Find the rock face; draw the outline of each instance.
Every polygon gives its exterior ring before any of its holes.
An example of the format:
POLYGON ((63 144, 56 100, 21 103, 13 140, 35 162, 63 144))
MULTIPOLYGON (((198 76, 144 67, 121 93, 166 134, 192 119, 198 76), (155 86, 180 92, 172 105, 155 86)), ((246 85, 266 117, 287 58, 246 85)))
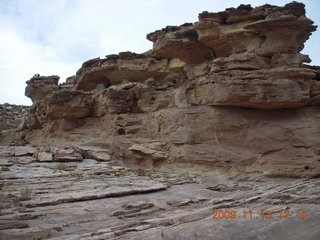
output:
POLYGON ((294 2, 281 7, 266 5, 253 9, 248 4, 217 13, 201 12, 198 23, 167 27, 146 36, 155 43, 153 49, 143 54, 127 52, 89 60, 65 83, 58 85, 59 76, 47 77, 36 75, 28 82, 26 93, 34 102, 29 111, 8 105, 0 106, 1 121, 17 131, 1 129, 0 143, 15 146, 0 146, 0 239, 138 239, 142 240, 215 239, 320 239, 320 216, 319 212, 320 192, 320 67, 305 65, 311 59, 299 52, 315 27, 310 19, 305 18, 304 4, 294 2), (19 126, 16 112, 26 113, 19 126))
POLYGON ((31 129, 30 124, 33 123, 32 119, 36 119, 30 115, 30 107, 28 106, 17 105, 13 105, 5 103, 6 104, 0 104, 0 143, 5 145, 10 143, 19 144, 25 144, 25 133, 20 132, 28 128, 31 129))
POLYGON ((85 62, 74 77, 69 78, 66 84, 57 86, 58 77, 34 77, 28 83, 26 95, 31 97, 34 102, 32 113, 39 125, 26 133, 26 140, 33 144, 80 142, 110 149, 112 157, 130 166, 152 168, 186 169, 190 167, 212 174, 232 174, 256 172, 270 176, 315 177, 320 175, 320 107, 320 67, 313 67, 303 64, 310 61, 309 57, 300 53, 306 40, 316 28, 311 20, 305 17, 304 4, 293 2, 282 7, 267 5, 255 8, 248 5, 243 5, 217 13, 204 12, 199 15, 199 22, 167 27, 149 34, 147 38, 154 43, 153 49, 143 54, 127 52, 107 56, 103 59, 97 58, 85 62))
POLYGON ((27 117, 30 109, 30 107, 26 106, 19 105, 5 104, 0 104, 0 131, 4 130, 8 130, 17 128, 23 119, 27 117))
POLYGON ((199 22, 192 24, 185 24, 178 27, 168 27, 150 34, 146 37, 154 43, 154 47, 153 51, 155 55, 167 58, 179 58, 189 62, 198 62, 210 59, 210 54, 203 53, 211 53, 211 58, 223 58, 238 54, 255 55, 273 58, 272 63, 280 62, 294 64, 300 61, 298 56, 288 56, 285 54, 295 54, 302 50, 304 42, 308 39, 311 31, 315 31, 316 27, 312 25, 314 23, 305 17, 304 4, 294 2, 281 7, 266 5, 254 9, 249 5, 241 5, 237 8, 230 8, 223 12, 214 13, 204 12, 199 15, 199 22))
POLYGON ((189 104, 206 105, 239 106, 267 109, 286 108, 304 106, 310 99, 310 84, 307 82, 315 77, 315 72, 302 66, 303 62, 310 62, 309 57, 299 53, 302 49, 311 32, 316 29, 312 21, 306 18, 303 4, 297 3, 291 3, 282 8, 266 5, 254 9, 247 5, 241 5, 237 9, 231 8, 224 12, 214 13, 202 12, 199 16, 199 22, 192 24, 185 24, 179 27, 168 27, 150 34, 146 37, 154 43, 153 55, 170 59, 177 58, 188 63, 196 63, 205 62, 200 66, 188 66, 187 72, 189 80, 195 80, 190 93, 189 104), (211 58, 203 56, 203 52, 211 52, 211 58), (197 46, 201 46, 201 51, 197 46))
POLYGON ((50 93, 58 89, 58 82, 60 78, 59 76, 51 76, 45 77, 47 76, 41 76, 37 74, 31 78, 31 79, 26 82, 27 86, 25 90, 25 95, 30 98, 31 98, 33 102, 39 101, 45 97, 50 93))

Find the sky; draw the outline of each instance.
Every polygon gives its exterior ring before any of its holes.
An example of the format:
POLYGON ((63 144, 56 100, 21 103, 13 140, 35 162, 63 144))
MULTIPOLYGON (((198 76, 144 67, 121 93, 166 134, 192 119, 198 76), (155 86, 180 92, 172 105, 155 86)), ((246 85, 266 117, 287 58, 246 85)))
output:
MULTIPOLYGON (((6 103, 28 105, 32 104, 31 100, 24 96, 26 82, 35 74, 46 75, 60 75, 60 84, 68 77, 74 75, 84 61, 97 57, 102 58, 106 55, 126 51, 141 53, 152 48, 152 43, 146 39, 146 34, 170 25, 180 25, 186 22, 197 22, 198 13, 204 11, 215 12, 224 10, 229 7, 236 7, 242 4, 250 4, 255 7, 268 3, 274 5, 282 6, 291 1, 275 0, 160 0, 0 0, 0 103, 6 103)), ((314 33, 307 42, 302 53, 309 55, 312 60, 311 65, 320 65, 320 46, 319 42, 320 36, 320 26, 318 31, 314 33)), ((307 17, 313 20, 316 25, 320 25, 320 0, 301 0, 306 6, 307 17)))

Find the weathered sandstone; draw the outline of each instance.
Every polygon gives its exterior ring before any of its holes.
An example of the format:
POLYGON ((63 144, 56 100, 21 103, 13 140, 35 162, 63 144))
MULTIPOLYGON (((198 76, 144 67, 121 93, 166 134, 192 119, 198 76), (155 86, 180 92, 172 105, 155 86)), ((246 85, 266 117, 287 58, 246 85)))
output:
POLYGON ((30 112, 30 107, 28 106, 17 105, 13 105, 6 103, 4 104, 0 104, 0 140, 1 144, 5 145, 10 144, 22 145, 26 143, 25 138, 26 134, 27 133, 23 131, 27 129, 35 128, 35 117, 30 115, 29 110, 30 112))
POLYGON ((153 49, 142 54, 124 52, 86 61, 74 76, 68 78, 66 82, 58 85, 59 76, 35 76, 27 82, 26 94, 34 101, 32 107, 17 111, 7 105, 1 108, 1 144, 0 153, 0 239, 153 239, 157 240, 200 239, 303 239, 318 240, 320 235, 319 227, 320 177, 320 67, 306 65, 310 60, 308 56, 300 53, 306 40, 316 28, 311 20, 305 17, 304 4, 293 2, 281 7, 266 5, 254 8, 247 4, 218 13, 203 12, 199 15, 199 22, 167 27, 149 34, 147 38, 154 43, 153 49), (212 219, 214 211, 235 211, 238 217, 234 219, 212 219), (252 211, 250 219, 244 217, 244 211, 252 211), (16 112, 23 113, 24 117, 16 118, 16 112), (290 212, 288 218, 281 218, 286 211, 290 212))
POLYGON ((27 83, 26 91, 25 89, 25 94, 26 96, 31 98, 33 102, 39 101, 45 97, 50 93, 58 89, 58 82, 60 78, 59 76, 51 76, 45 77, 47 76, 41 76, 37 74, 25 83, 27 83))
POLYGON ((86 157, 92 156, 104 160, 114 158, 132 167, 153 168, 175 168, 181 165, 207 166, 208 171, 232 174, 256 171, 262 174, 298 177, 314 177, 320 174, 319 148, 320 144, 319 106, 320 76, 319 67, 306 65, 310 60, 308 56, 300 53, 306 40, 316 28, 311 20, 306 18, 303 4, 294 2, 281 7, 266 5, 254 8, 248 5, 242 5, 217 13, 204 12, 199 15, 199 22, 167 27, 149 34, 147 38, 154 43, 153 49, 143 54, 125 52, 107 56, 103 59, 97 58, 85 62, 75 75, 69 78, 65 84, 58 85, 59 76, 46 77, 37 75, 27 82, 26 95, 32 99, 34 103, 26 123, 17 137, 23 137, 24 141, 34 145, 53 144, 62 145, 72 142, 76 145, 83 144, 98 147, 102 149, 107 148, 109 152, 93 152, 80 150, 76 153, 86 157))
MULTIPOLYGON (((113 162, 102 162, 86 158, 80 161, 71 161, 60 163, 50 161, 42 162, 31 156, 15 156, 9 153, 26 151, 26 147, 14 146, 16 147, 0 147, 1 171, 0 200, 0 239, 67 239, 71 240, 82 239, 92 240, 97 239, 193 239, 235 239, 267 239, 271 237, 278 239, 299 239, 318 240, 320 232, 319 226, 320 218, 318 209, 320 196, 320 179, 267 178, 253 172, 233 179, 205 177, 191 173, 180 174, 172 172, 135 170, 120 166, 113 162), (235 211, 238 219, 213 219, 212 210, 221 211, 235 211), (290 218, 280 219, 280 210, 290 212, 290 218), (22 198, 23 189, 28 188, 32 189, 30 196, 22 198), (243 211, 252 211, 252 219, 248 213, 245 219, 243 211), (262 213, 271 211, 272 219, 267 219, 268 214, 262 213)), ((133 149, 149 153, 141 148, 134 147, 133 149)), ((80 146, 84 151, 89 147, 80 146)))
POLYGON ((24 118, 28 117, 30 108, 31 107, 19 105, 4 104, 0 104, 0 116, 1 114, 0 123, 0 131, 4 130, 8 130, 17 128, 19 129, 23 128, 23 123, 24 118))

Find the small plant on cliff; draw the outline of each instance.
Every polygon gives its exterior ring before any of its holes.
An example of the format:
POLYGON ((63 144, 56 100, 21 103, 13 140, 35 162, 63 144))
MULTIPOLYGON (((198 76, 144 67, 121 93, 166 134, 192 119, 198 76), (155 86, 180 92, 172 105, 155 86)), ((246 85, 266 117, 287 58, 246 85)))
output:
POLYGON ((2 166, 1 169, 1 171, 10 171, 10 168, 6 166, 2 166))
POLYGON ((23 200, 29 200, 31 197, 32 192, 32 188, 28 187, 24 187, 26 188, 21 189, 20 194, 20 199, 23 200))

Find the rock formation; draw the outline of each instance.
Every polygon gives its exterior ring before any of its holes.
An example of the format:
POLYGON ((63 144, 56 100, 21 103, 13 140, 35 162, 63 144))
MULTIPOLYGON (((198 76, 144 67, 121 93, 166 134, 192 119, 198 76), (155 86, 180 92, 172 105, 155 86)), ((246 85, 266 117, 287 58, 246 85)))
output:
POLYGON ((28 116, 28 114, 30 107, 27 106, 7 104, 0 104, 0 116, 1 114, 0 123, 0 130, 8 130, 12 129, 17 128, 22 121, 22 120, 28 116))
POLYGON ((30 97, 33 102, 40 101, 50 93, 58 89, 58 82, 60 78, 59 76, 49 76, 47 77, 37 74, 33 76, 33 78, 26 82, 28 84, 25 90, 25 96, 30 97))
POLYGON ((24 139, 26 132, 20 132, 26 129, 27 125, 32 123, 32 119, 36 119, 31 117, 29 113, 30 109, 30 106, 14 105, 6 103, 4 104, 0 104, 0 140, 1 144, 26 144, 25 139, 24 139))
POLYGON ((27 82, 26 95, 32 99, 33 105, 24 111, 23 121, 19 125, 10 105, 1 106, 1 143, 0 152, 0 239, 153 239, 157 240, 200 239, 319 239, 320 178, 320 146, 320 67, 306 65, 310 58, 300 53, 304 43, 316 28, 311 20, 305 17, 304 4, 293 2, 281 7, 266 5, 254 8, 247 4, 218 13, 203 12, 199 15, 199 22, 167 27, 149 34, 146 38, 154 43, 152 50, 142 54, 126 52, 89 60, 63 84, 58 84, 59 77, 36 75, 27 82), (212 210, 237 212, 237 219, 212 219, 212 210), (245 218, 245 211, 253 211, 249 218, 245 218))
POLYGON ((34 101, 32 113, 41 127, 28 132, 28 141, 33 144, 80 142, 84 144, 103 145, 110 149, 114 157, 128 165, 152 168, 156 166, 173 168, 190 164, 205 166, 213 172, 233 173, 258 171, 262 174, 300 177, 305 176, 315 177, 320 175, 319 153, 320 149, 320 112, 319 108, 320 100, 320 67, 313 67, 303 64, 310 61, 309 57, 300 53, 306 40, 316 28, 311 20, 306 18, 303 4, 294 2, 281 7, 266 5, 254 8, 248 5, 242 5, 217 13, 204 12, 199 15, 199 21, 193 24, 189 23, 177 27, 170 26, 149 34, 147 38, 154 43, 153 50, 143 54, 125 52, 87 61, 66 84, 57 86, 58 76, 45 77, 36 76, 27 82, 26 94, 34 101))

